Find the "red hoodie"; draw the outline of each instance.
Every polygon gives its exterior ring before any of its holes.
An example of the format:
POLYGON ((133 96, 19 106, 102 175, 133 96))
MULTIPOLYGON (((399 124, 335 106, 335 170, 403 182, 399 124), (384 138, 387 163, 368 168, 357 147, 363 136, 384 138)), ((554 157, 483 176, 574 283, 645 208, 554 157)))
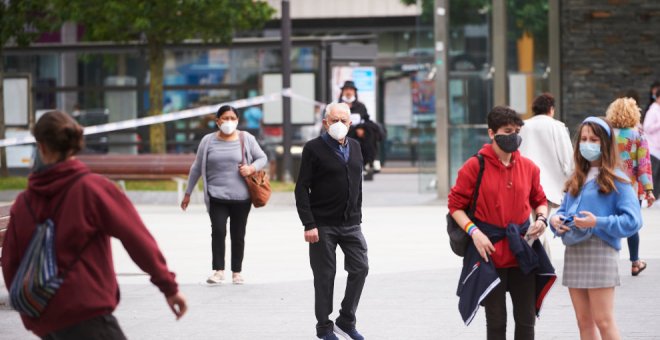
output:
POLYGON ((50 301, 42 316, 36 319, 21 315, 25 327, 40 337, 97 316, 110 313, 115 309, 119 301, 119 291, 112 259, 110 237, 115 237, 119 239, 137 265, 151 276, 151 280, 166 297, 179 292, 174 273, 169 272, 165 261, 154 239, 146 228, 132 204, 116 186, 104 177, 94 174, 88 174, 76 180, 79 175, 91 172, 82 162, 73 159, 59 163, 48 169, 31 175, 28 182, 28 189, 19 195, 11 209, 11 215, 6 237, 2 249, 2 269, 6 285, 10 286, 35 228, 35 223, 25 204, 25 195, 40 222, 47 218, 54 218, 51 212, 62 198, 64 190, 70 187, 61 206, 59 215, 55 220, 55 246, 58 269, 60 273, 80 258, 70 269, 62 285, 50 301), (86 250, 80 252, 90 239, 86 250))
MULTIPOLYGON (((505 228, 509 223, 522 224, 530 217, 531 210, 543 205, 547 205, 546 196, 540 184, 540 169, 530 160, 521 156, 519 151, 512 153, 510 165, 506 166, 501 163, 491 145, 486 143, 479 152, 484 157, 485 167, 480 188, 475 214, 475 218, 483 222, 505 228)), ((448 197, 448 205, 450 213, 459 210, 466 210, 471 201, 479 169, 479 160, 475 157, 471 157, 459 170, 457 180, 448 197)), ((496 268, 516 267, 518 263, 509 248, 509 241, 505 238, 495 244, 495 252, 491 256, 496 268)))

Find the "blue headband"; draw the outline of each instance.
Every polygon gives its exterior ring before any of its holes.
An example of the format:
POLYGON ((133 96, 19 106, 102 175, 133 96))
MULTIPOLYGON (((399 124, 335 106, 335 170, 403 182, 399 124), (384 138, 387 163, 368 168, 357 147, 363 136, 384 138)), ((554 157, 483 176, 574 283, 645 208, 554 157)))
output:
POLYGON ((602 127, 607 133, 610 138, 611 136, 611 130, 608 124, 602 119, 597 117, 591 116, 585 119, 582 123, 583 124, 584 124, 588 122, 594 123, 602 127))

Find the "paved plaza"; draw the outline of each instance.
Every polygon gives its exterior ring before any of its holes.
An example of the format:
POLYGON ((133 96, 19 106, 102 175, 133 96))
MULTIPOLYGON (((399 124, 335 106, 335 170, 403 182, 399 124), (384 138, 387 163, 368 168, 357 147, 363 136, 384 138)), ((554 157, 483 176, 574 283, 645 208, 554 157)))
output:
MULTIPOLYGON (((252 210, 248 225, 244 269, 245 285, 237 286, 227 283, 210 287, 204 282, 211 270, 210 223, 203 204, 192 205, 187 212, 182 212, 173 200, 155 205, 140 203, 139 194, 132 194, 143 219, 157 240, 189 303, 189 313, 177 322, 157 289, 133 263, 118 241, 113 241, 115 264, 121 288, 121 302, 115 314, 129 339, 315 339, 312 277, 303 230, 297 216, 292 193, 275 193, 268 207, 252 210)), ((369 246, 370 271, 357 315, 359 329, 368 339, 485 339, 485 318, 482 310, 468 328, 462 323, 457 309, 458 299, 455 294, 461 262, 449 249, 445 228, 446 201, 437 200, 433 194, 419 194, 420 182, 416 174, 379 174, 374 181, 364 183, 363 230, 369 246)), ((625 241, 621 254, 620 269, 622 284, 616 291, 616 317, 624 339, 660 339, 660 324, 656 323, 660 314, 660 207, 643 210, 646 226, 641 233, 641 256, 649 262, 649 268, 639 277, 631 277, 625 241)), ((553 261, 560 277, 548 296, 536 328, 537 339, 578 339, 578 332, 567 289, 561 285, 563 247, 558 238, 551 241, 553 261)), ((0 339, 34 339, 23 327, 17 314, 5 306, 0 308, 0 339)), ((342 271, 343 257, 339 250, 337 260, 339 270, 335 286, 335 318, 347 275, 342 271)), ((513 319, 509 310, 509 338, 513 339, 513 319)), ((6 290, 1 287, 0 300, 6 301, 6 290)))

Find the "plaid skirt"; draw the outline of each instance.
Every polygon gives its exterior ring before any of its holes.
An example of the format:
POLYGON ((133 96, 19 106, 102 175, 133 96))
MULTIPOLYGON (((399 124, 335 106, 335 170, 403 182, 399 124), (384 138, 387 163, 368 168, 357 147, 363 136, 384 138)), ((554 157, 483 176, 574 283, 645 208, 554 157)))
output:
POLYGON ((620 281, 618 269, 619 252, 597 236, 593 236, 585 241, 565 248, 563 276, 562 284, 569 288, 602 288, 620 286, 620 281))

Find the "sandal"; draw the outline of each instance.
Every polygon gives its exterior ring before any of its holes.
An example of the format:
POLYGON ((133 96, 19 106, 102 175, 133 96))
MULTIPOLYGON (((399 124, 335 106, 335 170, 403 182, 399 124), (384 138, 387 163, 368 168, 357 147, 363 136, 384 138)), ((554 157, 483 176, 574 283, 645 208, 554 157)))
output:
POLYGON ((632 265, 631 272, 632 276, 638 276, 642 271, 646 269, 647 265, 647 263, 646 262, 642 260, 639 260, 632 263, 632 265))

